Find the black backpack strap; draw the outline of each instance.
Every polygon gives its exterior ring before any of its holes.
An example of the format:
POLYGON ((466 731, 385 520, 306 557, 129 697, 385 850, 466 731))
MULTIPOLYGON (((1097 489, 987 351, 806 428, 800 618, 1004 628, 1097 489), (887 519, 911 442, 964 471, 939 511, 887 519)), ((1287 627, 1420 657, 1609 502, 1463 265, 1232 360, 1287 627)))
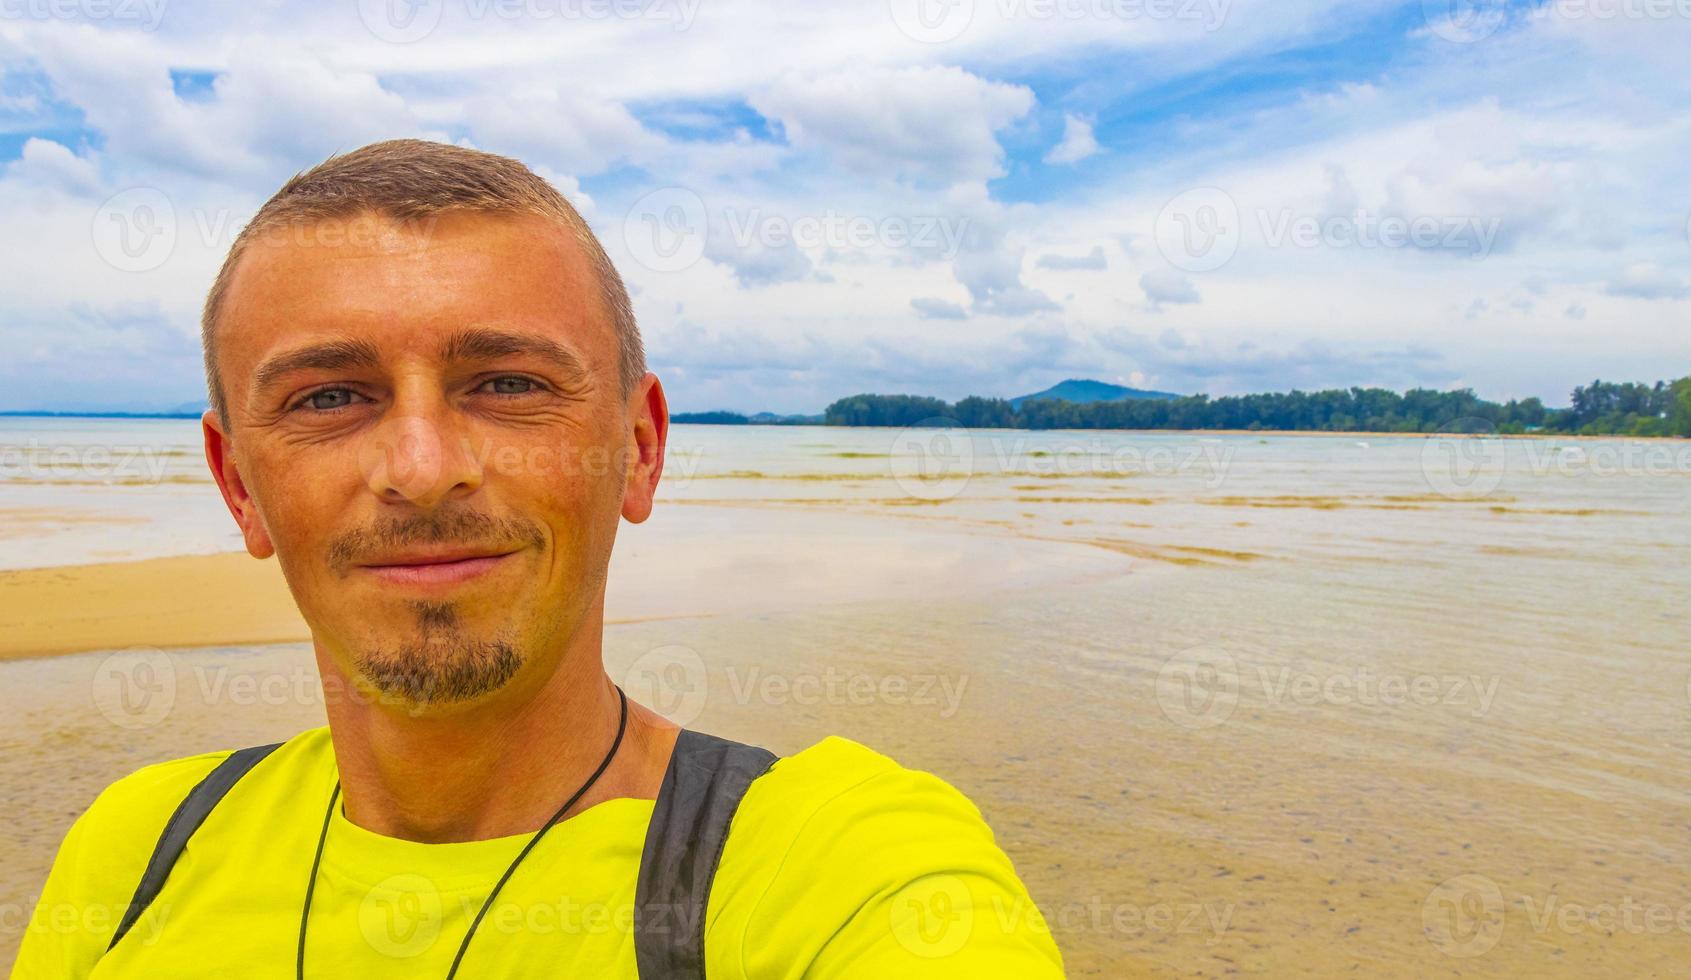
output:
POLYGON ((778 757, 764 749, 684 729, 680 733, 658 794, 644 845, 636 886, 635 949, 638 974, 642 980, 705 980, 704 929, 709 893, 734 814, 752 781, 768 770, 778 757))
POLYGON ((212 810, 244 775, 283 743, 276 743, 241 749, 231 753, 190 790, 169 819, 146 866, 133 897, 107 949, 115 946, 131 928, 160 892, 171 870, 190 839, 212 810))

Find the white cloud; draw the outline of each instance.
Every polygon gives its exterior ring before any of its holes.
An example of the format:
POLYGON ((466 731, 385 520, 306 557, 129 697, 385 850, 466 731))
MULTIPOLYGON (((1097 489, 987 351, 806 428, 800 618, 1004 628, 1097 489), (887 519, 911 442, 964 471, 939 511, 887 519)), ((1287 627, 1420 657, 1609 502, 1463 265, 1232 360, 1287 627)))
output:
POLYGON ((960 304, 937 298, 927 297, 919 297, 911 300, 911 305, 922 319, 938 319, 961 320, 966 318, 967 313, 960 304))
POLYGON ((1071 164, 1096 154, 1099 150, 1092 123, 1073 114, 1066 114, 1064 133, 1061 141, 1050 150, 1044 158, 1046 163, 1071 164))
POLYGON ((1001 175, 1003 151, 996 134, 1027 114, 1034 107, 1034 94, 1024 86, 993 82, 954 67, 883 68, 864 67, 811 76, 792 74, 756 93, 751 100, 752 107, 780 124, 790 142, 801 150, 822 153, 832 162, 857 173, 881 175, 891 173, 943 183, 967 182, 1001 175))
POLYGON ((969 290, 973 300, 973 313, 1002 316, 1023 316, 1036 313, 1057 311, 1061 308, 1043 292, 1025 285, 1021 280, 1021 266, 1025 252, 1020 249, 1004 246, 961 254, 955 265, 956 276, 969 290))
POLYGON ((554 186, 582 216, 591 222, 597 211, 597 207, 592 197, 583 190, 577 177, 560 173, 542 164, 530 164, 530 168, 554 186))
POLYGON ((1650 300, 1680 300, 1691 296, 1691 290, 1684 276, 1671 272, 1653 263, 1638 263, 1628 267, 1609 280, 1605 287, 1605 292, 1613 296, 1650 300))
MULTIPOLYGON (((800 17, 771 17, 763 5, 705 5, 683 31, 658 17, 538 18, 498 13, 525 5, 450 5, 433 36, 411 45, 386 44, 363 28, 355 6, 322 0, 236 5, 175 0, 155 33, 52 21, 12 21, 0 37, 8 78, 0 103, 15 133, 34 136, 0 174, 0 239, 11 273, 0 289, 5 351, 121 352, 136 326, 114 311, 147 310, 191 342, 194 312, 234 227, 292 171, 372 139, 417 134, 519 155, 584 209, 633 287, 651 348, 676 370, 676 403, 720 393, 723 407, 813 410, 846 387, 897 383, 1014 394, 1064 374, 1147 375, 1181 390, 1460 380, 1491 394, 1561 397, 1574 379, 1644 376, 1691 357, 1681 306, 1688 268, 1684 201, 1672 197, 1691 151, 1691 77, 1679 71, 1691 20, 1612 22, 1541 15, 1513 19, 1475 45, 1374 33, 1401 0, 1239 0, 1199 6, 1220 20, 1036 16, 1037 5, 975 4, 976 20, 953 44, 922 45, 901 34, 884 4, 815 3, 800 17), (691 187, 718 212, 729 203, 796 220, 837 212, 877 223, 941 218, 957 237, 903 248, 803 248, 706 240, 707 259, 673 274, 642 268, 628 254, 623 229, 633 201, 659 187, 691 187), (139 274, 104 265, 89 238, 100 200, 131 186, 157 187, 173 204, 177 246, 164 266, 139 274), (1222 188, 1238 206, 1244 233, 1232 261, 1202 274, 1164 269, 1156 223, 1165 204, 1192 187, 1222 188), (1415 248, 1269 245, 1261 229, 1284 214, 1307 219, 1417 217, 1469 222, 1466 234, 1415 248), (1305 44, 1341 54, 1347 44, 1388 45, 1378 58, 1322 61, 1321 80, 1217 96, 1218 83, 1296 64, 1305 44), (1179 327, 1178 346, 1135 346, 1117 333, 1158 308, 1179 327), (175 95, 170 69, 216 72, 215 86, 190 100, 175 95), (1124 119, 1120 151, 1099 153, 1092 119, 1124 119), (1032 90, 1068 111, 1054 147, 1032 90), (1054 181, 1040 162, 1086 161, 1087 181, 1054 181), (1400 341, 1410 332, 1450 360, 1429 359, 1400 341), (1182 93, 1177 115, 1158 95, 1182 93), (1080 57, 1085 73, 1053 70, 1080 57), (895 356, 919 332, 921 350, 895 356)), ((74 357, 37 361, 42 392, 70 377, 74 357)))
POLYGON ((28 183, 56 188, 69 193, 83 195, 93 194, 98 188, 99 180, 96 163, 90 158, 78 156, 67 147, 54 141, 32 137, 24 143, 20 157, 7 168, 7 176, 28 183))
POLYGON ((739 284, 744 287, 758 287, 802 280, 813 273, 813 264, 791 240, 771 244, 756 240, 736 241, 723 221, 711 222, 705 253, 706 258, 731 268, 739 284))
POLYGON ((1090 252, 1082 256, 1075 256, 1053 253, 1044 254, 1036 262, 1037 267, 1045 269, 1060 270, 1103 270, 1107 268, 1107 261, 1102 246, 1094 246, 1090 252))
POLYGON ((664 153, 664 139, 646 130, 622 104, 576 93, 562 83, 532 87, 520 94, 489 93, 466 102, 460 122, 471 129, 480 148, 517 157, 532 164, 540 163, 577 175, 592 175, 622 162, 645 162, 664 153))
POLYGON ((372 73, 330 65, 313 52, 284 40, 250 37, 235 41, 225 54, 227 66, 214 82, 215 99, 189 102, 177 97, 169 72, 171 53, 157 38, 72 24, 55 31, 35 31, 25 35, 25 48, 49 77, 56 94, 81 108, 90 126, 103 134, 106 157, 132 168, 142 167, 232 182, 270 181, 334 152, 347 150, 377 139, 407 135, 437 135, 411 111, 402 97, 385 89, 372 73))
POLYGON ((1198 304, 1201 298, 1195 286, 1187 276, 1173 270, 1159 269, 1146 272, 1139 280, 1140 286, 1153 308, 1166 304, 1198 304))

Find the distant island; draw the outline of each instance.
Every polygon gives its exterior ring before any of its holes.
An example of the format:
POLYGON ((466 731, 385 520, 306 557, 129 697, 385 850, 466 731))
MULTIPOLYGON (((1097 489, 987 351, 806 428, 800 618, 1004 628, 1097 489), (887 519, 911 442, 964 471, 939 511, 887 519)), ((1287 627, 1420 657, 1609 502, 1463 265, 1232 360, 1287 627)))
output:
POLYGON ((199 419, 206 409, 202 408, 191 412, 167 411, 152 412, 134 411, 66 411, 44 410, 0 410, 0 417, 84 418, 119 419, 199 419))
MULTIPOLYGON (((1333 431, 1408 433, 1458 431, 1518 434, 1545 432, 1588 435, 1691 436, 1691 377, 1656 384, 1596 382, 1574 388, 1569 409, 1547 408, 1538 397, 1499 403, 1479 398, 1470 388, 1446 392, 1415 388, 1400 394, 1383 388, 1354 388, 1216 397, 1201 395, 1180 396, 1118 388, 1113 396, 1076 401, 1041 393, 1016 399, 968 397, 953 404, 924 396, 860 394, 835 401, 824 412, 824 424, 844 426, 902 426, 951 423, 970 428, 1333 431)), ((1092 394, 1115 386, 1071 380, 1047 390, 1092 394)))
POLYGON ((825 424, 823 415, 781 415, 765 412, 748 415, 727 411, 673 413, 669 421, 680 424, 756 425, 820 425, 825 424))
POLYGON ((1039 392, 1007 399, 971 396, 952 403, 928 396, 861 394, 836 400, 819 416, 749 416, 731 412, 685 413, 674 416, 673 421, 720 424, 808 424, 897 427, 951 423, 971 428, 1329 431, 1420 433, 1447 431, 1641 436, 1691 436, 1691 377, 1652 384, 1595 381, 1572 390, 1569 408, 1549 408, 1539 398, 1494 402, 1480 398, 1470 389, 1447 391, 1418 388, 1400 393, 1380 388, 1349 388, 1215 397, 1140 390, 1093 380, 1070 379, 1039 392))
MULTIPOLYGON (((1041 391, 1008 399, 1007 403, 1014 408, 1031 401, 1055 399, 1077 404, 1126 399, 1176 399, 1182 397, 1174 393, 1136 389, 1094 380, 1068 379, 1041 391)), ((835 425, 880 424, 871 422, 830 421, 826 413, 811 415, 778 415, 766 412, 749 415, 723 410, 716 411, 673 413, 671 422, 687 424, 718 424, 835 425)), ((946 404, 936 399, 928 399, 934 405, 946 404)))
POLYGON ((88 408, 56 410, 46 409, 0 410, 0 417, 96 418, 173 419, 191 418, 199 419, 209 406, 202 401, 181 403, 161 408, 114 408, 94 409, 88 408))

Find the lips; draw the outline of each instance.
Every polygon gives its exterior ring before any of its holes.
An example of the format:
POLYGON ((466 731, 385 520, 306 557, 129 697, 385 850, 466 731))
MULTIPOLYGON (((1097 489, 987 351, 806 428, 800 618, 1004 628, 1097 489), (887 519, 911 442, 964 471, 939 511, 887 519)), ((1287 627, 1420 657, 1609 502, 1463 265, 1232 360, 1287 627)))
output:
POLYGON ((390 584, 424 586, 454 585, 470 581, 491 572, 508 561, 515 551, 451 550, 432 549, 409 551, 382 556, 376 560, 361 564, 361 569, 390 584))

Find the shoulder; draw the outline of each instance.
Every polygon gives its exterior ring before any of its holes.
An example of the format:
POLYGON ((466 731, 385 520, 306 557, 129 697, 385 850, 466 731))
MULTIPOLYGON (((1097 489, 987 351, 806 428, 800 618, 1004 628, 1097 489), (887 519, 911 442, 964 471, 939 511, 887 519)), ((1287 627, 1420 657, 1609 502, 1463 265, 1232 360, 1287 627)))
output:
POLYGON ((850 739, 831 737, 779 761, 750 787, 735 817, 720 867, 711 907, 711 935, 733 934, 738 961, 726 975, 757 977, 778 963, 810 963, 813 975, 824 978, 877 963, 885 975, 947 975, 932 953, 965 976, 1060 976, 1060 958, 1040 914, 976 804, 939 775, 908 767, 850 739), (1000 962, 1009 973, 980 972, 987 961, 1000 962))
POLYGON ((879 837, 881 847, 903 847, 916 835, 943 828, 947 833, 963 830, 972 838, 991 844, 993 836, 978 808, 962 793, 936 774, 903 766, 891 758, 850 739, 831 736, 796 754, 778 759, 766 774, 752 784, 736 817, 734 832, 760 841, 758 850, 767 850, 770 841, 821 842, 846 832, 861 841, 879 837))
MULTIPOLYGON (((223 749, 146 765, 109 784, 77 820, 67 838, 67 844, 73 837, 82 850, 101 855, 99 864, 116 867, 131 864, 138 875, 170 817, 192 789, 237 750, 223 749)), ((309 764, 325 751, 331 751, 326 727, 304 731, 287 740, 266 760, 265 771, 273 775, 301 764, 309 764)), ((249 777, 254 784, 264 778, 255 774, 249 777)))
POLYGON ((65 839, 55 864, 54 875, 64 872, 82 895, 97 891, 119 902, 127 901, 128 893, 118 894, 125 887, 132 888, 164 827, 189 791, 231 754, 231 750, 219 750, 147 765, 107 785, 77 819, 65 839))
MULTIPOLYGON (((231 749, 203 753, 143 766, 109 784, 73 822, 59 847, 19 953, 20 975, 35 975, 21 966, 28 963, 42 975, 83 976, 104 949, 130 900, 164 828, 192 788, 235 751, 231 749)), ((325 728, 299 734, 273 755, 310 753, 325 728)))
POLYGON ((906 767, 889 757, 852 740, 833 735, 794 755, 777 760, 768 772, 752 784, 735 819, 724 859, 772 873, 777 859, 841 874, 846 870, 837 849, 843 845, 856 849, 856 858, 871 859, 891 874, 942 860, 994 867, 1008 873, 1011 867, 977 805, 938 774, 906 767))
MULTIPOLYGON (((138 769, 108 785, 77 821, 77 830, 85 846, 94 844, 110 847, 104 852, 115 856, 127 850, 141 851, 143 864, 171 816, 191 790, 238 749, 223 749, 152 764, 138 769)), ((269 772, 309 761, 329 747, 326 727, 305 731, 285 741, 266 761, 269 772)))

